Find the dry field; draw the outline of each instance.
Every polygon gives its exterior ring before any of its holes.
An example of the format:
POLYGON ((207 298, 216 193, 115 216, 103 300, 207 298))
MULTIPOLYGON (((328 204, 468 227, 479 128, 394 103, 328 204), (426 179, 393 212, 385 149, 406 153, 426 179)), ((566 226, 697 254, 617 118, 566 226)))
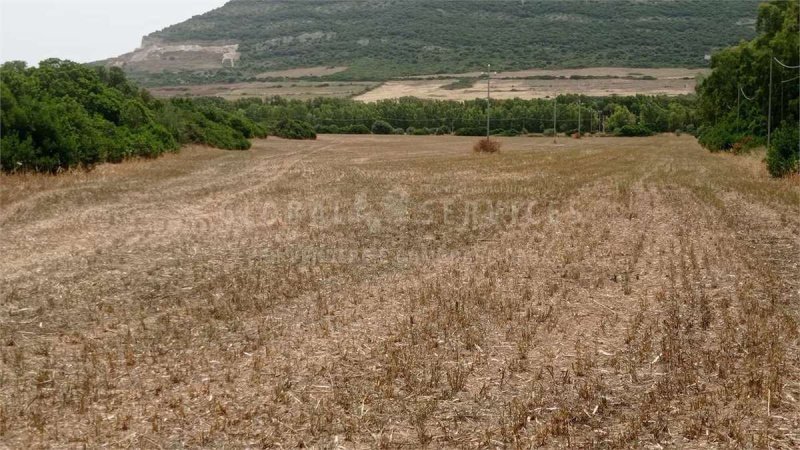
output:
MULTIPOLYGON (((654 80, 617 78, 601 79, 507 79, 492 79, 492 99, 539 99, 553 97, 564 94, 578 94, 595 97, 644 95, 667 95, 671 96, 691 94, 695 92, 696 79, 658 79, 654 80)), ((486 80, 479 80, 471 87, 459 89, 446 89, 456 79, 439 79, 437 80, 408 80, 390 81, 355 97, 356 100, 371 102, 408 96, 436 100, 472 100, 486 97, 486 80)))
MULTIPOLYGON (((516 71, 509 71, 499 72, 494 76, 498 78, 521 78, 539 76, 568 77, 572 76, 615 77, 639 77, 646 76, 661 79, 673 79, 692 78, 710 73, 710 69, 672 68, 642 68, 620 67, 590 67, 592 68, 568 69, 531 69, 516 71)), ((481 71, 456 74, 442 74, 437 76, 457 79, 459 78, 480 77, 481 71)), ((409 79, 430 78, 429 74, 409 77, 409 79)))
POLYGON ((552 139, 507 138, 499 155, 473 154, 471 137, 323 136, 313 143, 267 139, 245 153, 192 147, 154 161, 137 161, 58 176, 2 176, 1 181, 0 340, 0 447, 312 447, 323 448, 650 447, 720 447, 797 448, 800 444, 800 309, 800 185, 768 178, 759 159, 708 154, 690 137, 552 139))
POLYGON ((327 76, 342 72, 349 68, 345 66, 318 66, 314 67, 300 68, 262 72, 257 78, 277 78, 281 77, 290 78, 313 77, 318 77, 327 76))
MULTIPOLYGON (((601 67, 597 68, 552 70, 546 69, 534 69, 522 71, 496 73, 492 86, 492 97, 499 99, 537 99, 557 96, 563 94, 579 94, 598 97, 616 95, 681 95, 694 93, 698 77, 709 71, 705 69, 661 68, 651 69, 639 68, 601 67), (541 76, 564 77, 564 79, 527 79, 524 77, 541 77, 541 76), (616 78, 568 79, 573 76, 582 77, 618 77, 616 78), (655 79, 640 79, 648 76, 655 79)), ((427 99, 450 100, 469 100, 486 97, 486 80, 479 80, 471 87, 459 89, 444 88, 458 79, 480 78, 480 72, 471 73, 439 75, 440 79, 422 79, 418 76, 402 80, 389 81, 356 97, 357 100, 370 102, 407 96, 413 96, 427 99)))
POLYGON ((148 89, 153 95, 160 98, 183 97, 204 97, 209 96, 220 97, 230 100, 253 97, 260 98, 279 96, 289 99, 298 99, 302 100, 323 97, 347 98, 359 95, 377 86, 381 83, 373 82, 315 82, 288 80, 284 82, 243 82, 239 83, 157 87, 148 89))

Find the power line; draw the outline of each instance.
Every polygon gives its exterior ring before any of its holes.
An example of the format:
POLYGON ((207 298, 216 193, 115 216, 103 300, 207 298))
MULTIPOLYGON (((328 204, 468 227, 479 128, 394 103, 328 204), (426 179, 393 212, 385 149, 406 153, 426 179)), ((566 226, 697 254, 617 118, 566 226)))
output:
POLYGON ((785 68, 790 69, 800 69, 800 65, 796 66, 790 66, 785 64, 779 60, 777 58, 773 57, 774 61, 785 68))

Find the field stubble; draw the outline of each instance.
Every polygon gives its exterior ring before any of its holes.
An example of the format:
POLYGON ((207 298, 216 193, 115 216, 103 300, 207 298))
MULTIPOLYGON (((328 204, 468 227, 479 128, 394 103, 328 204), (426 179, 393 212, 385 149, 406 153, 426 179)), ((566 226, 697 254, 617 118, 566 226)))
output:
POLYGON ((800 363, 798 345, 800 190, 796 184, 768 178, 759 160, 707 154, 689 137, 661 136, 643 139, 591 138, 554 143, 546 138, 504 138, 501 154, 474 154, 470 137, 322 136, 316 142, 258 141, 248 153, 194 148, 153 161, 137 161, 58 176, 3 176, 0 191, 3 259, 0 263, 0 443, 12 447, 86 445, 150 447, 178 446, 457 447, 593 447, 744 445, 792 448, 800 445, 800 363))

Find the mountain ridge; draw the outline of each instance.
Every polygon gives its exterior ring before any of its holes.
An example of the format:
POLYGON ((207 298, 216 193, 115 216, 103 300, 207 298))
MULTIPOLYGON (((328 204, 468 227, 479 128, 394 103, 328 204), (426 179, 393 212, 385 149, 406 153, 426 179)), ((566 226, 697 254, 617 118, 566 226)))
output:
POLYGON ((577 0, 556 2, 549 0, 494 1, 462 0, 232 0, 221 7, 145 36, 142 49, 109 61, 140 78, 164 81, 175 77, 195 81, 245 80, 259 73, 306 67, 349 67, 344 71, 327 77, 331 79, 385 79, 400 76, 477 71, 490 63, 499 70, 612 66, 637 67, 704 67, 709 53, 755 35, 753 20, 759 0, 732 0, 712 2, 689 0, 577 0), (235 59, 222 57, 219 46, 235 46, 235 59), (154 51, 153 45, 169 47, 166 51, 154 51), (172 47, 191 46, 191 50, 177 51, 172 47), (148 51, 152 57, 136 58, 148 51))

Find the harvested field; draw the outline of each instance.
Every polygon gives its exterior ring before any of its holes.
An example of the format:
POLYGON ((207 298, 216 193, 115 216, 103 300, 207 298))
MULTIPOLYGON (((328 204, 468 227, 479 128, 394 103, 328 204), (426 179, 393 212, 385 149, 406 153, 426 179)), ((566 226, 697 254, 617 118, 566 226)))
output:
POLYGON ((230 100, 252 97, 262 98, 266 97, 279 96, 289 99, 310 99, 320 97, 328 97, 347 98, 359 95, 379 85, 375 82, 322 82, 292 81, 288 80, 284 82, 249 82, 225 84, 217 84, 182 86, 171 86, 150 88, 149 91, 155 96, 160 98, 183 97, 202 97, 209 96, 220 97, 230 100))
MULTIPOLYGON (((711 72, 707 69, 673 68, 642 68, 620 67, 592 67, 577 69, 530 69, 526 70, 498 72, 494 77, 501 78, 519 78, 548 76, 553 77, 617 77, 621 78, 630 77, 650 77, 658 79, 674 79, 695 78, 699 75, 704 75, 711 72)), ((457 78, 476 77, 480 76, 482 72, 470 72, 457 74, 440 74, 435 77, 457 78)), ((409 79, 430 78, 430 75, 408 77, 409 79)))
MULTIPOLYGON (((499 78, 492 81, 492 99, 537 99, 557 96, 564 94, 578 94, 597 97, 617 95, 623 96, 638 95, 667 95, 671 96, 695 93, 696 82, 695 78, 635 79, 618 78, 596 79, 541 79, 499 78)), ((473 86, 461 89, 446 89, 456 79, 438 79, 436 80, 407 80, 389 81, 354 98, 368 102, 410 96, 426 99, 445 100, 472 100, 486 97, 486 80, 477 80, 473 86)))
POLYGON ((263 72, 256 77, 261 78, 279 78, 283 77, 287 78, 318 77, 327 76, 342 72, 349 68, 345 66, 337 66, 333 67, 323 66, 315 66, 317 67, 300 68, 263 72))
POLYGON ((242 152, 193 147, 175 155, 53 176, 17 175, 0 177, 2 239, 0 267, 0 446, 27 447, 422 447, 703 447, 800 447, 800 364, 798 322, 800 298, 800 185, 769 178, 758 158, 708 154, 690 137, 550 139, 505 138, 500 154, 473 154, 473 137, 325 136, 316 141, 265 140, 242 152))

